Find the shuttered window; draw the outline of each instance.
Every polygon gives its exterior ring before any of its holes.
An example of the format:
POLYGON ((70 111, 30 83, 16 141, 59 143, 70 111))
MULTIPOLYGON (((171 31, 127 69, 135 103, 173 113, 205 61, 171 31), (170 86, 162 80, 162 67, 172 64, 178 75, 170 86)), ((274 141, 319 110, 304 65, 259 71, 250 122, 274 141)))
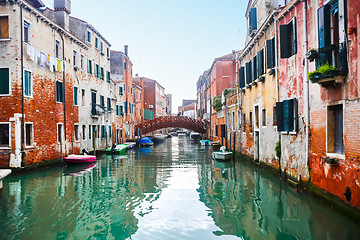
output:
POLYGON ((8 123, 0 123, 0 147, 3 148, 5 147, 6 148, 10 147, 10 124, 8 123))
POLYGON ((92 74, 93 73, 92 70, 92 62, 89 58, 88 60, 87 73, 92 74))
POLYGON ((245 86, 245 68, 243 67, 242 66, 239 70, 239 84, 240 88, 244 88, 245 86))
POLYGON ((77 106, 78 104, 78 87, 74 87, 74 105, 77 106))
POLYGON ((280 57, 283 58, 288 58, 297 53, 297 42, 296 23, 296 19, 294 16, 293 20, 286 25, 280 25, 280 57))
POLYGON ((266 51, 267 65, 267 69, 271 69, 271 68, 275 67, 275 38, 273 38, 271 39, 266 41, 266 51))
POLYGON ((256 8, 251 8, 249 14, 249 33, 250 35, 253 31, 257 30, 257 13, 256 8))
POLYGON ((256 56, 251 60, 252 70, 252 78, 251 76, 252 81, 258 80, 257 79, 258 75, 257 72, 258 74, 257 69, 257 58, 256 56))
MULTIPOLYGON (((318 9, 318 39, 319 49, 322 48, 326 47, 331 45, 331 12, 330 5, 324 5, 324 6, 318 9)), ((332 52, 331 50, 329 51, 319 51, 319 56, 316 62, 317 67, 319 67, 327 63, 330 65, 333 65, 332 60, 332 52)), ((336 43, 337 41, 339 39, 336 39, 336 43)))
POLYGON ((104 69, 102 66, 100 69, 100 79, 104 80, 104 69))
POLYGON ((124 113, 127 114, 127 102, 124 102, 124 113))
POLYGON ((285 100, 282 102, 277 102, 276 105, 277 127, 277 131, 280 132, 289 132, 298 131, 298 104, 297 99, 291 99, 289 100, 285 100))
POLYGON ((258 64, 257 62, 258 68, 258 75, 259 77, 263 75, 265 73, 264 70, 264 51, 263 49, 261 50, 257 53, 257 58, 258 64))
POLYGON ((246 84, 250 84, 252 81, 252 73, 251 68, 252 70, 251 63, 252 62, 247 62, 246 65, 246 84))
POLYGON ((28 97, 31 97, 32 95, 32 83, 31 72, 25 70, 24 73, 24 95, 28 97))
POLYGON ((119 87, 119 95, 122 96, 123 94, 123 87, 119 87))
POLYGON ((108 83, 110 83, 110 73, 108 70, 106 73, 107 78, 106 76, 106 78, 108 83))
POLYGON ((64 84, 63 82, 57 81, 56 82, 56 101, 59 102, 64 102, 65 93, 64 84))
POLYGON ((9 79, 9 69, 7 68, 3 68, 1 69, 0 70, 0 94, 9 94, 9 84, 10 86, 9 79))
POLYGON ((108 111, 111 111, 111 99, 109 98, 107 98, 107 105, 108 111))

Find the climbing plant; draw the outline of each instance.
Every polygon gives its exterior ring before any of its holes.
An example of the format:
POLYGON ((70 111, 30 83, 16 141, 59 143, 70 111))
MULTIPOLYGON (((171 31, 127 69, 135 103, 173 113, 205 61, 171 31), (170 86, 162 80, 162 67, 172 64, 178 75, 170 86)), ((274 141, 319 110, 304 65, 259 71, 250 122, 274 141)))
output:
POLYGON ((221 110, 223 105, 221 101, 222 101, 222 100, 221 96, 215 96, 213 99, 213 103, 210 105, 217 111, 221 110))

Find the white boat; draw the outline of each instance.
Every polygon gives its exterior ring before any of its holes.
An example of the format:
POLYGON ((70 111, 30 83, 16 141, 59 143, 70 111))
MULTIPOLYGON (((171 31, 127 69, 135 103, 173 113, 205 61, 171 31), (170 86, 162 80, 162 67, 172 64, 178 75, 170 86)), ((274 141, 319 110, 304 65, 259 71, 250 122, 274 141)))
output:
POLYGON ((221 161, 229 160, 233 157, 233 153, 229 151, 226 151, 226 146, 225 148, 224 146, 220 148, 220 151, 216 151, 212 153, 212 158, 216 160, 223 160, 221 161))
POLYGON ((130 149, 135 147, 136 146, 136 142, 126 142, 123 144, 127 145, 127 149, 130 149))
POLYGON ((165 135, 161 134, 155 134, 152 141, 155 143, 157 143, 165 141, 166 137, 165 135))
POLYGON ((186 132, 184 131, 177 131, 178 136, 186 136, 186 132))
POLYGON ((201 138, 201 134, 197 132, 191 132, 190 134, 190 138, 196 140, 200 139, 201 138))

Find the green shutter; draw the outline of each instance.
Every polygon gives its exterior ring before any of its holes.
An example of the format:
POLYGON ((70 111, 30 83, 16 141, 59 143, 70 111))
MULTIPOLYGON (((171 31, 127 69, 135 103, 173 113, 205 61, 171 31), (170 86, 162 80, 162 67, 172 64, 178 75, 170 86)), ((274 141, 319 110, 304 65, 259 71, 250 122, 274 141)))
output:
POLYGON ((277 125, 277 131, 280 132, 284 130, 284 125, 283 108, 283 102, 277 102, 276 105, 276 109, 277 125))
POLYGON ((273 50, 272 43, 273 43, 272 38, 271 40, 267 40, 266 43, 267 64, 267 69, 270 69, 274 67, 273 56, 272 48, 273 50))
POLYGON ((290 34, 291 32, 289 28, 290 25, 280 25, 280 57, 283 58, 289 58, 291 55, 291 47, 290 34))
POLYGON ((111 126, 107 127, 109 128, 108 131, 110 139, 112 137, 111 130, 111 126))
POLYGON ((27 96, 31 96, 31 74, 30 72, 25 70, 24 73, 24 86, 25 84, 24 89, 25 87, 24 91, 24 95, 27 96))
POLYGON ((291 100, 293 101, 293 108, 294 112, 293 115, 294 129, 293 127, 294 131, 298 132, 299 127, 298 124, 298 102, 296 98, 291 100))
POLYGON ((262 50, 258 52, 257 55, 257 61, 258 75, 259 77, 263 75, 264 73, 264 51, 262 50))
POLYGON ((110 73, 111 72, 107 71, 107 82, 110 83, 110 73))
POLYGON ((124 113, 127 114, 127 102, 124 102, 124 113))
POLYGON ((124 68, 126 71, 126 62, 124 62, 124 68))
POLYGON ((7 68, 4 68, 0 69, 0 94, 9 94, 9 69, 7 68))
POLYGON ((257 58, 256 56, 251 60, 252 64, 252 81, 258 80, 257 79, 258 76, 257 71, 257 58))
POLYGON ((101 70, 100 73, 100 77, 103 81, 104 79, 104 68, 102 67, 99 69, 101 70))
POLYGON ((61 102, 64 102, 65 100, 65 83, 62 83, 61 81, 61 102))
POLYGON ((120 112, 120 115, 123 115, 123 106, 119 106, 120 110, 119 108, 120 112))
POLYGON ((239 84, 240 88, 244 88, 245 86, 245 68, 243 67, 242 66, 239 70, 239 84))
POLYGON ((249 14, 249 33, 253 32, 251 31, 257 30, 257 13, 256 8, 251 8, 249 14))
POLYGON ((77 106, 78 104, 78 88, 76 87, 74 87, 74 105, 77 106))
POLYGON ((252 77, 251 68, 251 62, 252 61, 246 63, 246 84, 250 84, 252 80, 251 75, 252 77))

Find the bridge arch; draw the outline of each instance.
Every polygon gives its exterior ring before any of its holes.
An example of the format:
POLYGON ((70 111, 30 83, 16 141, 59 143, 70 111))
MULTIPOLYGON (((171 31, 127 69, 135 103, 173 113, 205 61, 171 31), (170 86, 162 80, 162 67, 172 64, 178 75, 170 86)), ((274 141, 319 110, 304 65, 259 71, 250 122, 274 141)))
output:
POLYGON ((178 116, 160 116, 162 117, 153 118, 155 119, 145 121, 135 126, 135 134, 139 134, 137 133, 140 132, 143 134, 146 134, 160 129, 172 127, 176 127, 188 129, 201 133, 206 133, 206 123, 202 121, 197 120, 193 118, 182 116, 176 117, 178 116))

